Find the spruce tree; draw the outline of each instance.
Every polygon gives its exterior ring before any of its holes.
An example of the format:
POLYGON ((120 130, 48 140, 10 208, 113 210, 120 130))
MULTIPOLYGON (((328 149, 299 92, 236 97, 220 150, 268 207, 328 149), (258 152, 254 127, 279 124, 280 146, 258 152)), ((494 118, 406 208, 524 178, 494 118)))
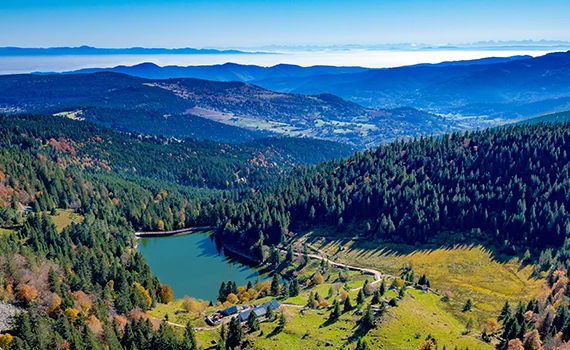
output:
POLYGON ((369 304, 360 321, 361 325, 366 329, 370 329, 374 327, 375 323, 375 320, 374 315, 372 311, 371 304, 370 306, 369 304))
POLYGON ((380 303, 381 299, 380 295, 380 291, 379 290, 375 290, 372 297, 371 302, 371 304, 375 305, 380 303))
POLYGON ((503 321, 507 319, 511 316, 511 312, 509 303, 510 302, 506 301, 502 309, 500 314, 497 319, 500 321, 503 321))
POLYGON ((343 312, 350 312, 353 308, 352 304, 351 303, 350 296, 347 296, 344 302, 343 312))
POLYGON ((272 296, 279 296, 280 284, 279 280, 280 280, 278 273, 274 274, 272 279, 270 288, 270 292, 272 296))
POLYGON ((329 317, 329 320, 334 321, 335 321, 339 318, 341 314, 340 305, 336 299, 335 299, 332 310, 329 317))
POLYGON ((471 299, 468 299, 465 305, 462 310, 462 312, 468 312, 472 310, 473 304, 471 299))
POLYGON ((183 339, 181 347, 181 350, 196 350, 197 348, 196 340, 194 331, 190 321, 188 321, 185 328, 184 333, 183 339))
POLYGON ((380 296, 384 296, 386 292, 386 286, 385 281, 386 280, 382 279, 379 289, 379 292, 380 296))
POLYGON ((229 324, 228 333, 226 342, 226 346, 230 349, 234 349, 240 346, 242 342, 243 338, 243 331, 241 323, 237 317, 233 317, 229 324))
POLYGON ((249 332, 254 332, 259 330, 260 328, 260 326, 258 318, 255 312, 252 311, 248 316, 247 321, 247 326, 249 330, 249 332))
POLYGON ((363 304, 365 300, 365 296, 363 290, 364 289, 360 289, 357 296, 356 301, 358 305, 359 305, 363 304))

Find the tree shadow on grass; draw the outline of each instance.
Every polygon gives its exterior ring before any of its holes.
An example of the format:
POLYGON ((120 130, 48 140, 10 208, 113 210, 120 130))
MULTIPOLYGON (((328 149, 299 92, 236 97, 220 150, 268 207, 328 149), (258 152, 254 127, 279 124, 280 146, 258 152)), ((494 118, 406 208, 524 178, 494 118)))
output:
POLYGON ((362 338, 367 335, 370 330, 370 328, 364 327, 361 325, 357 325, 359 326, 355 326, 356 329, 353 334, 348 337, 342 347, 343 348, 344 348, 356 342, 362 338))
POLYGON ((283 328, 279 326, 277 326, 273 331, 266 336, 266 338, 270 338, 276 336, 282 332, 283 330, 283 328))
POLYGON ((330 319, 330 318, 326 320, 318 327, 321 328, 325 328, 330 326, 334 324, 339 320, 337 319, 330 319))

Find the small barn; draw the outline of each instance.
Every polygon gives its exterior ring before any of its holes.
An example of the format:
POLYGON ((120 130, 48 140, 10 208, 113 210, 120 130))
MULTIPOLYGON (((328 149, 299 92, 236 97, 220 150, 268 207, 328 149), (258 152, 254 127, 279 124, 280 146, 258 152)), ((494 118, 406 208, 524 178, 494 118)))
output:
POLYGON ((279 309, 280 305, 275 299, 272 300, 267 302, 257 307, 244 311, 239 314, 239 318, 241 322, 245 322, 249 316, 251 312, 253 312, 259 317, 264 316, 267 312, 268 307, 272 307, 272 310, 276 310, 279 309))
POLYGON ((239 310, 237 306, 232 306, 228 308, 221 311, 221 314, 225 316, 229 316, 238 313, 239 310))

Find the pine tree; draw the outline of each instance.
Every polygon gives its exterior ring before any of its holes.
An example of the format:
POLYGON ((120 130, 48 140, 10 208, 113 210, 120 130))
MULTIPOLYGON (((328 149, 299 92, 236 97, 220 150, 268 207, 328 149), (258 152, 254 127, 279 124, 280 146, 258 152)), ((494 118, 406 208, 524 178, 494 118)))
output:
POLYGON ((343 312, 350 312, 353 308, 352 304, 351 303, 350 296, 347 296, 344 302, 343 312))
POLYGON ((386 292, 386 286, 385 281, 386 280, 382 279, 379 289, 379 292, 380 296, 384 296, 386 292))
POLYGON ((181 347, 182 350, 196 350, 197 348, 196 340, 194 331, 192 326, 190 322, 187 322, 184 332, 183 341, 181 347))
POLYGON ((294 254, 293 253, 293 249, 291 245, 290 244, 287 250, 286 259, 285 259, 287 263, 292 263, 293 261, 294 254))
POLYGON ((274 316, 274 314, 273 310, 271 306, 268 306, 266 310, 266 315, 265 315, 268 320, 272 320, 274 316))
POLYGON ((370 346, 369 348, 367 341, 363 339, 359 339, 356 346, 355 350, 370 350, 370 346))
POLYGON ((254 332, 259 330, 260 328, 260 326, 258 318, 255 312, 252 311, 248 316, 247 321, 247 326, 249 330, 249 332, 254 332))
POLYGON ((364 303, 365 299, 364 293, 362 289, 360 289, 357 296, 356 301, 358 305, 360 305, 364 303))
POLYGON ((229 324, 228 333, 226 342, 226 346, 230 349, 234 349, 240 346, 242 342, 243 336, 243 331, 241 323, 237 317, 233 317, 229 324))
POLYGON ((285 314, 282 311, 279 315, 278 322, 277 330, 280 332, 284 330, 287 322, 285 314))
POLYGON ((225 303, 228 294, 227 291, 226 283, 224 282, 222 282, 220 287, 219 290, 217 300, 223 303, 224 301, 225 303))
POLYGON ((473 304, 471 299, 468 299, 465 305, 462 310, 462 312, 468 312, 472 310, 473 304))
POLYGON ((335 299, 332 310, 329 317, 329 320, 334 321, 335 321, 339 318, 341 314, 340 305, 336 299, 335 299))
POLYGON ((497 319, 500 321, 503 321, 507 319, 511 316, 511 312, 509 303, 510 302, 506 301, 502 309, 500 314, 497 319))
POLYGON ((362 326, 366 329, 370 329, 373 328, 375 324, 375 320, 374 315, 372 311, 371 305, 368 305, 368 306, 362 317, 360 321, 362 326))
POLYGON ((277 296, 279 295, 280 287, 280 281, 279 283, 280 278, 278 274, 274 274, 271 283, 270 292, 272 296, 277 296))
POLYGON ((268 261, 268 262, 270 265, 275 267, 279 265, 280 263, 280 257, 279 252, 275 247, 273 244, 270 249, 270 255, 268 261))
POLYGON ((307 305, 305 305, 309 308, 313 309, 317 308, 318 304, 316 300, 315 299, 313 292, 311 291, 308 298, 307 305))
POLYGON ((372 305, 375 305, 380 303, 381 299, 380 295, 380 291, 379 290, 375 290, 372 297, 371 302, 372 305))

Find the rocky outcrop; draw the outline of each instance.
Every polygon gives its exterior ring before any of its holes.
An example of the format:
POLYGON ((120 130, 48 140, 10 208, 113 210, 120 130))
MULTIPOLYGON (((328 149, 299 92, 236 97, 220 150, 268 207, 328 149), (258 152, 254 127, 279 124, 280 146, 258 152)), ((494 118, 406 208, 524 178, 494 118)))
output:
POLYGON ((11 304, 3 303, 5 302, 0 302, 0 333, 2 333, 12 329, 12 320, 15 315, 19 312, 23 310, 11 304))

